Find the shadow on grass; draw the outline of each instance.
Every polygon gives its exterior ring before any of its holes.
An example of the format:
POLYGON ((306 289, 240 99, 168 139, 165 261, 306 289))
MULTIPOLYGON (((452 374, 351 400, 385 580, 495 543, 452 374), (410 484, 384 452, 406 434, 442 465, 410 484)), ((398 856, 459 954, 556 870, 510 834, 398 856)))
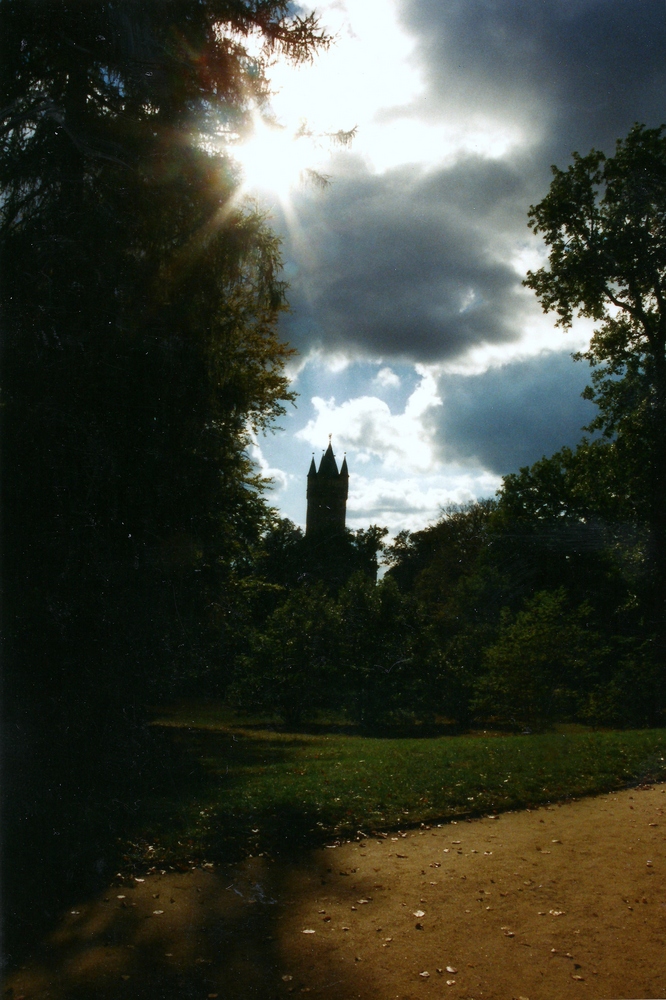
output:
POLYGON ((172 786, 175 777, 177 787, 196 786, 198 772, 165 732, 122 719, 107 727, 50 726, 42 720, 24 720, 6 725, 3 753, 3 826, 2 867, 3 967, 18 963, 28 948, 52 927, 63 909, 76 899, 102 888, 122 866, 127 840, 143 824, 148 802, 172 786))
POLYGON ((267 807, 249 800, 241 801, 249 772, 263 771, 269 774, 296 757, 310 730, 277 732, 274 740, 264 735, 260 738, 238 731, 191 728, 182 729, 154 726, 156 739, 170 743, 172 763, 168 784, 157 790, 155 785, 142 814, 143 826, 134 824, 139 837, 129 862, 139 868, 161 860, 184 868, 195 861, 212 860, 218 863, 234 862, 253 854, 280 855, 286 859, 305 848, 330 839, 332 820, 322 829, 322 813, 301 805, 283 801, 267 807), (196 816, 196 828, 191 827, 196 816))
POLYGON ((191 829, 192 819, 207 804, 243 787, 245 769, 271 766, 286 761, 300 742, 298 734, 291 740, 255 740, 232 733, 173 729, 136 723, 118 725, 111 731, 75 737, 63 731, 56 739, 39 726, 17 727, 4 744, 2 905, 3 909, 3 967, 16 966, 35 942, 49 932, 70 904, 103 888, 117 873, 149 868, 161 854, 149 850, 156 838, 163 846, 162 858, 181 871, 207 856, 218 862, 233 862, 259 851, 289 855, 321 839, 316 816, 293 806, 274 811, 218 809, 214 830, 191 829))

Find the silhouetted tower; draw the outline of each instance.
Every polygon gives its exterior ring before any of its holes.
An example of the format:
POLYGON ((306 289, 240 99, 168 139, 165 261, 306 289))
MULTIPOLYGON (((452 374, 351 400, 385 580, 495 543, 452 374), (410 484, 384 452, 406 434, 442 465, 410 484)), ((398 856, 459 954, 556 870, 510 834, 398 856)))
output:
POLYGON ((318 471, 313 457, 307 479, 307 499, 306 536, 312 538, 316 537, 325 538, 343 534, 345 529, 346 505, 348 493, 348 482, 349 478, 346 457, 339 472, 329 437, 329 445, 323 456, 318 471))

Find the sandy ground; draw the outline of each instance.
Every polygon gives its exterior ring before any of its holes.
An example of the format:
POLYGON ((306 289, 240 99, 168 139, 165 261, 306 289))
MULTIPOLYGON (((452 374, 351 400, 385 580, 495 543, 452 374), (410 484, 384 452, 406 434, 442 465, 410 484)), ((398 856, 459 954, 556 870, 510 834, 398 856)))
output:
POLYGON ((5 983, 5 995, 14 998, 142 998, 202 998, 276 998, 308 993, 330 1000, 448 999, 545 1000, 552 998, 666 998, 666 784, 551 807, 397 833, 306 853, 298 864, 255 858, 232 868, 149 875, 144 880, 111 887, 99 898, 84 900, 67 911, 50 939, 37 947, 31 960, 5 983))

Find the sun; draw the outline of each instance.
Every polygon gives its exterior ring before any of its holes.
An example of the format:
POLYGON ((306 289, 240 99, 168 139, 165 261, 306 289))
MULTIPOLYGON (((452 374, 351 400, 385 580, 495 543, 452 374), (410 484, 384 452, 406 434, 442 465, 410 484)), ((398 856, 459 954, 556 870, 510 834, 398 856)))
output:
POLYGON ((233 156, 241 168, 243 177, 242 185, 244 190, 273 194, 281 200, 286 200, 292 190, 302 182, 304 174, 313 170, 313 163, 316 157, 311 135, 302 127, 294 131, 278 124, 267 121, 256 113, 253 117, 253 131, 246 140, 234 147, 233 156))

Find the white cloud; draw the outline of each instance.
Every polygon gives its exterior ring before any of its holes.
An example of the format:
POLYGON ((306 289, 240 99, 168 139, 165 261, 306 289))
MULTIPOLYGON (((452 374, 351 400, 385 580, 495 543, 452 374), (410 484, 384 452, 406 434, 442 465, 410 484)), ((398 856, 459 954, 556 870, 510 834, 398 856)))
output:
POLYGON ((401 381, 398 375, 389 367, 382 367, 375 377, 375 381, 382 387, 398 387, 401 385, 401 381))
POLYGON ((311 400, 318 414, 295 436, 320 448, 326 447, 330 433, 334 438, 337 450, 350 450, 379 458, 386 467, 411 472, 425 472, 431 470, 436 464, 432 432, 426 424, 425 417, 432 409, 441 405, 437 390, 437 367, 417 365, 416 370, 422 379, 409 398, 403 413, 393 414, 385 401, 375 396, 362 396, 350 399, 338 405, 333 397, 328 400, 316 396, 311 400))
MULTIPOLYGON (((263 478, 271 480, 273 485, 272 488, 275 493, 279 493, 287 488, 293 476, 279 468, 271 466, 263 454, 261 447, 256 439, 255 439, 250 447, 250 453, 251 457, 258 467, 258 472, 263 478)), ((268 496, 269 502, 273 499, 268 496)))
POLYGON ((448 467, 443 473, 432 476, 402 478, 398 479, 368 478, 352 473, 350 480, 350 491, 347 509, 347 521, 349 528, 365 527, 370 523, 377 523, 388 528, 392 535, 403 529, 412 531, 421 529, 428 523, 437 519, 443 506, 454 503, 465 503, 480 498, 492 496, 501 484, 501 478, 483 470, 470 470, 457 467, 448 467))

